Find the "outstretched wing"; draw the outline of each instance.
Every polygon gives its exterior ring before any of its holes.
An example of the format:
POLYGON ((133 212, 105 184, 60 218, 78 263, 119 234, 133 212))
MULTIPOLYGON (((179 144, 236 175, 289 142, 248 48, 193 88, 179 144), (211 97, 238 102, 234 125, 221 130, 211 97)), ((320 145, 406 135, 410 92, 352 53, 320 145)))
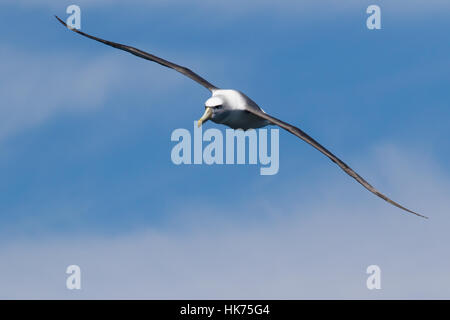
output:
POLYGON ((406 211, 412 213, 416 215, 425 218, 429 218, 425 216, 410 210, 397 203, 381 193, 360 176, 346 164, 338 158, 328 150, 307 134, 300 129, 296 127, 278 119, 267 114, 259 110, 253 109, 248 108, 247 111, 255 115, 267 120, 272 123, 288 131, 311 145, 318 150, 324 154, 340 167, 344 171, 367 189, 379 197, 393 205, 406 211))
POLYGON ((79 30, 70 27, 63 21, 59 17, 55 16, 58 20, 60 22, 69 29, 77 33, 89 38, 100 42, 115 48, 126 51, 141 58, 152 61, 164 66, 175 70, 181 73, 202 85, 211 91, 217 88, 206 80, 201 77, 189 69, 153 55, 133 47, 109 41, 87 34, 79 30))

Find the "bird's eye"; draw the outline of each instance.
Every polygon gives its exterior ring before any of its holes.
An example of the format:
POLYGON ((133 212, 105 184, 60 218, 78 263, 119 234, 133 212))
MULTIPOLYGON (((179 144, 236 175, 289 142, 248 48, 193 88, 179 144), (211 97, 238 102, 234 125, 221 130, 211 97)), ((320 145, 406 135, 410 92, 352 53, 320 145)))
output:
POLYGON ((221 109, 222 107, 222 105, 218 105, 217 107, 216 105, 216 109, 221 109))

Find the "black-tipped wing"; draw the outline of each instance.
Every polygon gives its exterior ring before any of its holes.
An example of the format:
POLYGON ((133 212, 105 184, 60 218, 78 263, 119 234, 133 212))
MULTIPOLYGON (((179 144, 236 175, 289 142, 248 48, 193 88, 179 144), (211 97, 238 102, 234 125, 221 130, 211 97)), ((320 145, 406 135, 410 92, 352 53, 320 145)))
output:
POLYGON ((429 218, 425 216, 420 214, 419 214, 404 207, 397 203, 378 191, 354 171, 346 164, 324 147, 307 134, 300 129, 285 122, 271 116, 261 111, 254 109, 248 109, 248 111, 253 114, 267 120, 272 123, 288 131, 311 145, 318 150, 324 154, 340 167, 344 171, 367 189, 374 194, 393 205, 406 211, 416 215, 425 218, 429 218))
POLYGON ((211 91, 217 88, 206 80, 201 77, 189 69, 158 57, 133 47, 105 40, 85 33, 79 30, 71 28, 63 21, 59 17, 55 16, 58 20, 60 22, 69 29, 77 33, 89 38, 100 42, 115 48, 126 51, 141 58, 152 61, 164 66, 175 70, 181 73, 202 85, 211 91))

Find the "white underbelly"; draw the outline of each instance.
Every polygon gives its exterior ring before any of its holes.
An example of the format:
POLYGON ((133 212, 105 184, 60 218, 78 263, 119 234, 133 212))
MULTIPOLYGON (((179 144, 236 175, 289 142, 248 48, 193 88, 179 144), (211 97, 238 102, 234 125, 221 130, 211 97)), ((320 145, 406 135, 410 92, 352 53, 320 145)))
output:
POLYGON ((226 125, 231 128, 236 129, 243 129, 245 130, 253 128, 260 128, 265 126, 269 124, 267 120, 260 118, 246 111, 242 110, 234 110, 229 112, 221 119, 217 119, 217 121, 213 120, 214 122, 226 125))

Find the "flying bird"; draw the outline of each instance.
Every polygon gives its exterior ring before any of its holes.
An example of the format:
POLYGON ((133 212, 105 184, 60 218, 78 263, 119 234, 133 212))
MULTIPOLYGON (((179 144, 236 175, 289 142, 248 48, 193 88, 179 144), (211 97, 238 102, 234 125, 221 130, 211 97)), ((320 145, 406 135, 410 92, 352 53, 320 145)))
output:
POLYGON ((59 17, 55 16, 61 23, 69 29, 83 36, 100 42, 107 45, 130 53, 141 58, 152 61, 169 68, 173 69, 190 78, 205 87, 211 92, 211 96, 205 103, 205 112, 198 121, 199 128, 204 123, 209 120, 215 123, 225 125, 233 129, 241 129, 246 130, 260 128, 269 125, 276 125, 286 130, 309 144, 318 150, 339 166, 342 170, 371 192, 382 199, 395 206, 408 212, 424 218, 428 218, 401 205, 387 197, 372 186, 345 163, 323 146, 299 128, 276 118, 268 114, 246 95, 236 90, 220 89, 189 69, 136 48, 102 39, 85 33, 77 29, 70 27, 63 21, 59 17))

